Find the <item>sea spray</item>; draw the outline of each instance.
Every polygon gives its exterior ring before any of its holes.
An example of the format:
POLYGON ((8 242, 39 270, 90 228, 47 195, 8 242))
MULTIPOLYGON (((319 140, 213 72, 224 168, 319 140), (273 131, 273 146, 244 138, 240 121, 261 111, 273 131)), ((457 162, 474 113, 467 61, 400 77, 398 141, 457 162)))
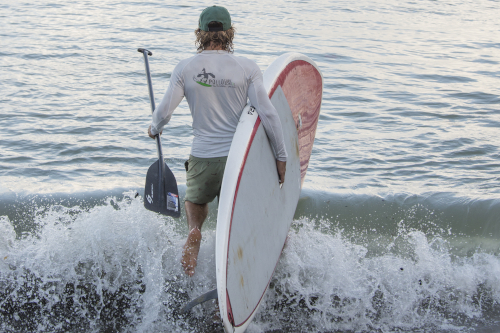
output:
POLYGON ((2 308, 2 329, 8 331, 67 331, 80 327, 87 331, 99 330, 111 327, 120 330, 126 327, 140 328, 154 321, 161 305, 160 297, 163 284, 162 273, 162 255, 171 245, 169 226, 163 219, 144 210, 140 201, 127 196, 118 205, 115 199, 109 199, 107 203, 87 210, 76 207, 67 208, 56 204, 42 214, 35 217, 36 232, 17 240, 5 260, 10 269, 1 271, 3 301, 2 308), (146 307, 151 311, 140 311, 146 307))
POLYGON ((268 291, 264 306, 265 310, 259 312, 248 332, 260 332, 278 329, 328 332, 347 331, 365 332, 424 331, 442 332, 467 330, 466 327, 481 325, 500 315, 500 259, 492 254, 478 252, 470 257, 458 258, 451 253, 446 240, 439 234, 427 235, 420 231, 401 228, 400 241, 404 240, 406 246, 388 247, 386 252, 368 255, 369 244, 358 244, 343 230, 326 233, 321 226, 332 222, 302 219, 293 223, 301 227, 290 233, 286 246, 268 291))
MULTIPOLYGON (((412 202, 407 206, 385 201, 379 197, 364 197, 336 204, 337 217, 324 210, 321 218, 304 213, 294 221, 285 247, 260 310, 249 328, 248 332, 293 331, 342 332, 395 332, 420 330, 424 332, 468 331, 472 327, 489 327, 500 317, 500 260, 497 255, 498 246, 475 235, 456 233, 453 219, 418 202, 412 202)), ((184 332, 221 330, 220 324, 212 322, 217 310, 213 301, 197 306, 187 315, 179 311, 188 301, 216 287, 215 274, 215 244, 216 210, 212 204, 210 215, 203 228, 203 236, 196 274, 191 279, 184 274, 180 261, 187 230, 185 216, 178 220, 155 214, 144 209, 141 197, 132 192, 91 201, 45 201, 40 198, 17 203, 26 211, 0 216, 0 247, 2 258, 0 265, 0 330, 6 332, 55 332, 78 331, 84 332, 115 331, 154 332, 161 331, 184 332)), ((320 197, 312 193, 313 200, 320 197)))

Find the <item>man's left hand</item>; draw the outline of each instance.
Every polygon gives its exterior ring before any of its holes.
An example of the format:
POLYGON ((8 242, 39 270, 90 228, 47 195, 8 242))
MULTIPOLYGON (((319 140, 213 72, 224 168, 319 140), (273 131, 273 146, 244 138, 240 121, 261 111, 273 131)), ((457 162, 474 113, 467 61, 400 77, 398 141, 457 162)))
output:
POLYGON ((279 177, 279 183, 282 184, 283 184, 285 180, 286 166, 286 162, 281 162, 283 161, 276 160, 276 164, 279 177))

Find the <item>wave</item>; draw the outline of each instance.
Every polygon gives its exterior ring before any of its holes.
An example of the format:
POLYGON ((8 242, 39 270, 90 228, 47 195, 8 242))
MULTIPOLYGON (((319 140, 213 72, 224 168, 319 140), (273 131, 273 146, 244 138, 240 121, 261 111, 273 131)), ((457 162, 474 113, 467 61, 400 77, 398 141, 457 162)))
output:
MULTIPOLYGON (((444 193, 414 196, 405 194, 379 196, 334 194, 305 189, 302 194, 287 242, 261 309, 249 328, 248 332, 305 331, 332 332, 471 331, 494 326, 500 315, 500 259, 498 253, 498 235, 493 233, 499 207, 498 201, 465 199, 444 193), (485 228, 493 231, 484 233, 485 228)), ((202 245, 196 274, 191 279, 184 275, 180 263, 181 249, 187 234, 185 218, 177 220, 144 210, 141 193, 116 189, 112 194, 100 192, 35 196, 3 196, 0 210, 0 329, 5 332, 33 331, 44 332, 94 332, 219 331, 221 327, 213 322, 214 304, 208 301, 185 316, 179 309, 189 300, 215 287, 215 237, 216 203, 212 204, 208 220, 204 225, 202 245)))

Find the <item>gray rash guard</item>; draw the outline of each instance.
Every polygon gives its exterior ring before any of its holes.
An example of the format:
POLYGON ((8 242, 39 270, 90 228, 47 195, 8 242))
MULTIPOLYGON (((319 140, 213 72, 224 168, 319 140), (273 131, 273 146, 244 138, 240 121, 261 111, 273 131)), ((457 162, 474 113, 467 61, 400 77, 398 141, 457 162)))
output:
POLYGON ((185 95, 193 118, 193 129, 194 139, 192 145, 191 154, 196 157, 207 158, 227 156, 241 114, 249 98, 251 104, 257 111, 278 160, 285 161, 287 157, 281 124, 276 110, 270 101, 263 85, 262 73, 256 63, 244 57, 236 56, 225 51, 212 51, 204 51, 192 57, 182 60, 173 71, 168 88, 161 102, 153 113, 151 133, 157 135, 169 121, 173 112, 185 95))

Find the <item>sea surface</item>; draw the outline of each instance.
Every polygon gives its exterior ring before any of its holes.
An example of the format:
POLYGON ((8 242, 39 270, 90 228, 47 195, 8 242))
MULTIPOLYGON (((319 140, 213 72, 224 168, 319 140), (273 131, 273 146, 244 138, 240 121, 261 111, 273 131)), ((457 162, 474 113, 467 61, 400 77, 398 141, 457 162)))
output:
MULTIPOLYGON (((284 52, 301 52, 316 61, 324 76, 323 104, 310 164, 288 240, 262 305, 247 332, 500 332, 500 19, 499 0, 331 1, 238 0, 225 3, 236 27, 235 54, 253 58, 263 70, 284 52)), ((0 332, 221 332, 221 325, 213 323, 214 303, 207 302, 186 316, 179 311, 185 302, 215 287, 215 237, 217 202, 212 203, 204 230, 198 270, 192 279, 183 274, 180 264, 181 248, 187 234, 185 214, 178 221, 144 210, 142 194, 147 168, 157 159, 155 143, 146 134, 151 117, 143 59, 137 47, 151 49, 150 65, 157 103, 162 97, 175 64, 195 53, 194 33, 200 13, 211 1, 124 1, 0 0, 0 332)), ((192 138, 191 116, 184 100, 163 132, 163 148, 167 163, 177 177, 182 198, 185 192, 184 162, 189 155, 192 138)))

